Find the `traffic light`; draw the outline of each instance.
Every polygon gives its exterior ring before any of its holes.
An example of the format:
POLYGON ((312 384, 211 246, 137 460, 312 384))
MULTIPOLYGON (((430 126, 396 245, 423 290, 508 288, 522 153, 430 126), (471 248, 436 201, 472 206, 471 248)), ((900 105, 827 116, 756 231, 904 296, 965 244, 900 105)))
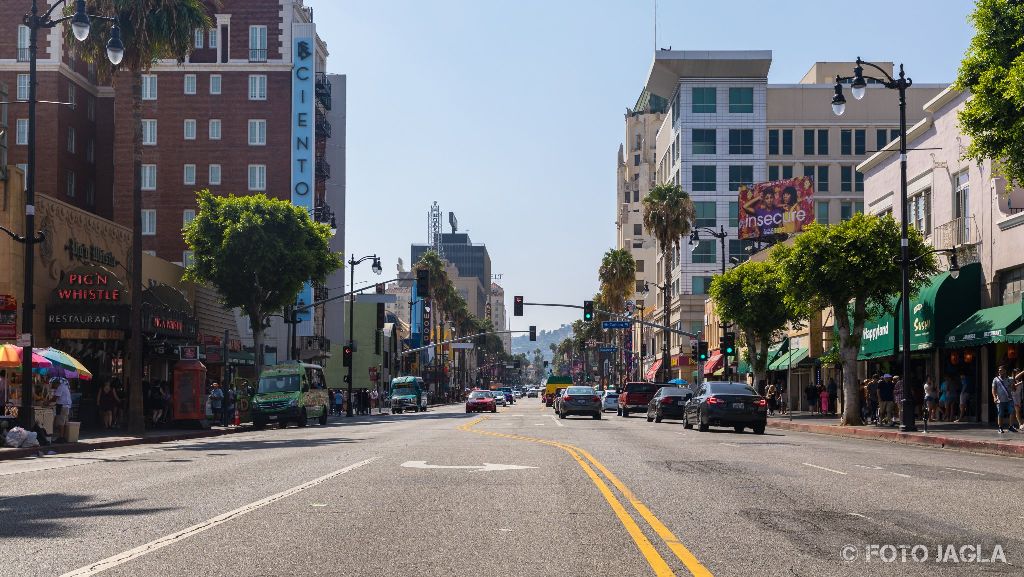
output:
POLYGON ((709 344, 704 341, 698 341, 698 356, 699 360, 703 361, 707 361, 709 357, 709 344))
POLYGON ((728 356, 734 356, 736 352, 735 345, 735 333, 731 332, 726 332, 722 338, 721 349, 722 353, 728 356))
POLYGON ((422 298, 428 298, 430 289, 429 284, 429 270, 425 269, 418 269, 416 273, 416 296, 422 298))
POLYGON ((532 341, 536 341, 537 339, 537 330, 536 326, 531 325, 529 328, 529 340, 532 341))
POLYGON ((353 346, 350 344, 346 344, 343 348, 343 366, 348 367, 352 366, 353 350, 353 346))
POLYGON ((514 297, 514 316, 523 316, 524 297, 520 295, 514 297))
POLYGON ((583 320, 588 322, 594 320, 594 305, 593 301, 584 301, 583 308, 583 320))
POLYGON ((697 358, 699 353, 699 345, 697 340, 691 340, 691 357, 693 358, 697 358))

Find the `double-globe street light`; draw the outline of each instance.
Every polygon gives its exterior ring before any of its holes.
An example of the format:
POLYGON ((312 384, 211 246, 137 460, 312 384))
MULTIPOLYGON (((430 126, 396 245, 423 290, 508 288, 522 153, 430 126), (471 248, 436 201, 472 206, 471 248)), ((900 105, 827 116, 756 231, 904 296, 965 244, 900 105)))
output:
POLYGON ((35 205, 36 145, 37 63, 38 31, 51 29, 70 20, 74 37, 81 42, 89 37, 92 19, 112 22, 111 36, 106 46, 107 57, 114 66, 120 64, 124 55, 124 47, 117 18, 86 14, 86 0, 75 0, 75 14, 54 19, 53 14, 57 8, 64 5, 66 0, 57 0, 41 15, 37 0, 32 0, 31 12, 23 17, 22 22, 29 32, 28 146, 25 189, 25 235, 18 235, 4 229, 8 235, 25 246, 24 267, 24 286, 22 332, 23 337, 22 364, 22 389, 21 420, 27 429, 32 426, 34 417, 32 407, 33 394, 31 372, 32 362, 34 293, 34 244, 44 241, 44 235, 41 230, 34 236, 29 236, 34 228, 35 205))
MULTIPOLYGON (((348 347, 353 353, 355 352, 354 343, 354 300, 355 296, 354 277, 355 266, 367 260, 372 260, 372 269, 374 273, 380 275, 383 269, 379 257, 375 254, 356 259, 353 254, 348 261, 350 271, 349 320, 348 347)), ((347 375, 348 379, 347 388, 347 392, 348 400, 346 410, 346 417, 353 417, 353 383, 354 355, 350 360, 347 375)))
MULTIPOLYGON (((718 232, 711 228, 705 227, 696 227, 692 228, 688 244, 691 246, 691 252, 697 249, 701 240, 700 233, 703 232, 719 240, 721 251, 721 273, 724 275, 726 271, 727 260, 732 261, 737 260, 727 257, 725 240, 729 236, 723 225, 720 225, 718 232)), ((729 379, 731 371, 728 357, 726 355, 724 365, 724 378, 729 379)), ((725 331, 732 327, 723 318, 719 324, 724 336, 725 331)), ((699 372, 704 368, 698 367, 699 372)), ((725 351, 719 351, 724 355, 725 351)))

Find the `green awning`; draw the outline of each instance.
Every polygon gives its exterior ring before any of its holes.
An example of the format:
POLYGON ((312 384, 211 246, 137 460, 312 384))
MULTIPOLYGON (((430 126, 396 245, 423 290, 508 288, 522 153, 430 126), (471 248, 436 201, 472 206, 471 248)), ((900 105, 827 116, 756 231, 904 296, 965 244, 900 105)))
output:
POLYGON ((972 347, 995 342, 1015 342, 1016 336, 1011 337, 1011 332, 1015 335, 1017 330, 1022 327, 1022 307, 1023 303, 1014 303, 1006 305, 979 310, 949 332, 945 340, 945 347, 950 348, 972 347))
POLYGON ((773 371, 784 371, 791 367, 797 366, 809 356, 809 349, 805 348, 796 348, 782 355, 775 361, 769 365, 768 370, 773 371))

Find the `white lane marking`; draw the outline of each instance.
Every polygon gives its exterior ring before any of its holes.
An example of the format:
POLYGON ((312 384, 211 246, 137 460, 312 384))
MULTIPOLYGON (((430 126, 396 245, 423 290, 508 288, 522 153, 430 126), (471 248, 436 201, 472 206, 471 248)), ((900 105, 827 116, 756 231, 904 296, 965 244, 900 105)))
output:
POLYGON ((533 425, 538 426, 547 426, 543 423, 536 423, 533 425))
POLYGON ((855 464, 855 466, 865 469, 878 470, 885 470, 881 467, 877 466, 868 466, 859 464, 855 464))
POLYGON ((966 470, 958 469, 956 468, 946 467, 946 469, 953 471, 970 474, 980 476, 984 476, 984 473, 982 473, 966 470))
POLYGON ((736 447, 738 448, 742 446, 740 445, 730 443, 723 442, 719 444, 732 447, 736 447))
POLYGON ((848 473, 820 466, 804 462, 803 465, 823 470, 831 472, 842 475, 846 475, 848 473))
POLYGON ((557 417, 553 415, 549 415, 554 421, 556 425, 558 425, 559 427, 563 427, 565 426, 561 423, 559 421, 557 417))
POLYGON ((399 465, 402 467, 420 469, 471 469, 478 472, 497 471, 527 469, 536 468, 538 467, 503 464, 483 463, 483 465, 432 465, 428 464, 424 461, 408 461, 399 465))
POLYGON ((852 512, 848 513, 853 516, 865 519, 869 519, 870 521, 870 517, 868 517, 865 515, 857 513, 852 512))
POLYGON ((904 474, 894 472, 890 472, 891 474, 905 478, 913 478, 912 476, 904 474))
POLYGON ((372 458, 352 464, 313 480, 243 506, 177 532, 157 539, 135 548, 96 562, 84 567, 65 573, 60 577, 80 577, 94 575, 123 564, 157 550, 192 537, 209 529, 310 488, 341 475, 364 466, 381 457, 372 458))

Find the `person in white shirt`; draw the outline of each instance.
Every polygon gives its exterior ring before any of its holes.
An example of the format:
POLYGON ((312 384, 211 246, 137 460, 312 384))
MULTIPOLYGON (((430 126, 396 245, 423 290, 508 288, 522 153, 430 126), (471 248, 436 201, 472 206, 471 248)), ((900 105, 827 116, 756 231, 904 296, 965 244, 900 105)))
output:
POLYGON ((56 388, 53 393, 53 398, 56 404, 54 422, 54 434, 58 443, 63 441, 67 438, 67 434, 66 428, 70 411, 72 407, 72 400, 68 379, 55 377, 50 381, 51 387, 56 383, 56 388))

